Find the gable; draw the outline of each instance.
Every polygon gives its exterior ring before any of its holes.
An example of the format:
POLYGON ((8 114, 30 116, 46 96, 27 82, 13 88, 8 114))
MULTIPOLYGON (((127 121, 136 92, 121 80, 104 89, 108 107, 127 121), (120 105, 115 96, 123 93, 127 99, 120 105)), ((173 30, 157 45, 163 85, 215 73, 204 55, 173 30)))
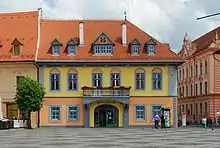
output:
POLYGON ((102 45, 110 45, 110 44, 114 45, 114 43, 105 33, 101 33, 97 39, 93 42, 93 44, 102 45))
POLYGON ((141 44, 139 40, 135 38, 131 41, 131 43, 129 44, 136 45, 140 45, 141 44))
POLYGON ((12 41, 11 45, 23 45, 16 37, 13 42, 12 41))
POLYGON ((58 45, 62 46, 62 44, 59 40, 55 38, 51 43, 51 45, 58 45))
POLYGON ((150 39, 145 43, 150 44, 154 44, 155 45, 156 44, 156 40, 152 38, 150 39))
POLYGON ((77 43, 77 41, 73 38, 71 38, 67 43, 67 45, 76 45, 77 43))

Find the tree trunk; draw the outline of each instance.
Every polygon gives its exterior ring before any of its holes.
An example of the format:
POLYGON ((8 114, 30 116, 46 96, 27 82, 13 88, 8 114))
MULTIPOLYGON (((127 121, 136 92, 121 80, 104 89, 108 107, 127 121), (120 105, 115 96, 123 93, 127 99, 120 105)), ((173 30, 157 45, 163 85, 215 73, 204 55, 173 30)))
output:
POLYGON ((31 112, 28 112, 27 123, 27 129, 32 129, 31 124, 31 112))

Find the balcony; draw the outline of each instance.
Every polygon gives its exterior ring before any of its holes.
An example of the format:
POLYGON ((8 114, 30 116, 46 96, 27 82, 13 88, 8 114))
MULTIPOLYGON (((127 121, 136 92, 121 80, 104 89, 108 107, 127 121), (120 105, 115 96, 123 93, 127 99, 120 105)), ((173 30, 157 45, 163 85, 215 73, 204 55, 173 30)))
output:
POLYGON ((130 93, 129 95, 131 87, 130 86, 128 87, 121 86, 115 87, 89 87, 85 86, 81 88, 83 91, 83 96, 86 97, 115 97, 113 96, 118 97, 129 97, 130 93))

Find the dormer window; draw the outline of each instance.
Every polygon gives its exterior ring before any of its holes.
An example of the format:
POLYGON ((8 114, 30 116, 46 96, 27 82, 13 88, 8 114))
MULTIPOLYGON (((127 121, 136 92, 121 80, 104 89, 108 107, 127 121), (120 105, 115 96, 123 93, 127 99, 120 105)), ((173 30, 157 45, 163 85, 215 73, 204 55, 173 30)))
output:
POLYGON ((93 54, 96 55, 112 55, 113 53, 113 48, 114 44, 112 40, 104 33, 102 33, 93 43, 93 54))
POLYGON ((147 54, 150 55, 155 55, 156 53, 156 40, 152 38, 146 43, 147 47, 146 45, 147 54))
POLYGON ((133 55, 139 55, 139 45, 131 45, 131 51, 133 55))
POLYGON ((67 49, 68 51, 68 55, 76 55, 76 45, 68 45, 67 49))
POLYGON ((151 55, 155 55, 156 51, 156 45, 152 44, 150 45, 148 45, 148 49, 146 50, 148 50, 148 54, 151 55))
POLYGON ((76 55, 77 45, 77 41, 73 38, 71 38, 67 43, 67 51, 68 55, 76 55))
POLYGON ((12 47, 12 52, 14 56, 19 56, 21 53, 21 48, 23 44, 22 43, 18 41, 19 40, 15 38, 15 40, 10 44, 14 47, 12 47))
POLYGON ((60 45, 53 45, 52 48, 52 54, 55 55, 60 55, 60 45))
POLYGON ((52 54, 53 55, 60 55, 60 54, 62 43, 60 42, 56 39, 53 39, 55 40, 51 43, 51 47, 52 51, 51 50, 52 54))
POLYGON ((13 48, 13 55, 18 56, 20 55, 20 45, 14 45, 13 48))
POLYGON ((140 43, 135 37, 130 44, 130 48, 132 56, 133 55, 139 55, 140 51, 140 43))

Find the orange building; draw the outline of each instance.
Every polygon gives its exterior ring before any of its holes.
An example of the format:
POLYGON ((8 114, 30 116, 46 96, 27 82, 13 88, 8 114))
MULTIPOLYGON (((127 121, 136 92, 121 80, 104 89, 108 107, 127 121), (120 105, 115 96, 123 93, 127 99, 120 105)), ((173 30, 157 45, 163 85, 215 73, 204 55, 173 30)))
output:
POLYGON ((184 113, 186 114, 187 120, 189 122, 193 122, 201 120, 205 116, 210 116, 216 118, 216 114, 220 109, 220 95, 219 97, 220 89, 220 85, 219 81, 220 77, 220 70, 219 72, 220 60, 219 50, 220 44, 220 29, 219 27, 204 35, 191 42, 186 35, 184 39, 183 47, 179 53, 179 56, 186 61, 178 67, 178 85, 179 93, 178 100, 179 104, 178 111, 180 115, 184 113))
POLYGON ((96 127, 117 127, 152 126, 154 114, 158 114, 165 113, 170 126, 176 126, 177 122, 177 65, 183 62, 175 53, 171 51, 169 44, 159 42, 130 22, 126 20, 82 20, 78 21, 52 20, 41 20, 40 31, 40 45, 37 54, 37 63, 39 66, 39 81, 44 84, 47 93, 44 99, 43 107, 40 113, 40 126, 63 126, 96 127))

